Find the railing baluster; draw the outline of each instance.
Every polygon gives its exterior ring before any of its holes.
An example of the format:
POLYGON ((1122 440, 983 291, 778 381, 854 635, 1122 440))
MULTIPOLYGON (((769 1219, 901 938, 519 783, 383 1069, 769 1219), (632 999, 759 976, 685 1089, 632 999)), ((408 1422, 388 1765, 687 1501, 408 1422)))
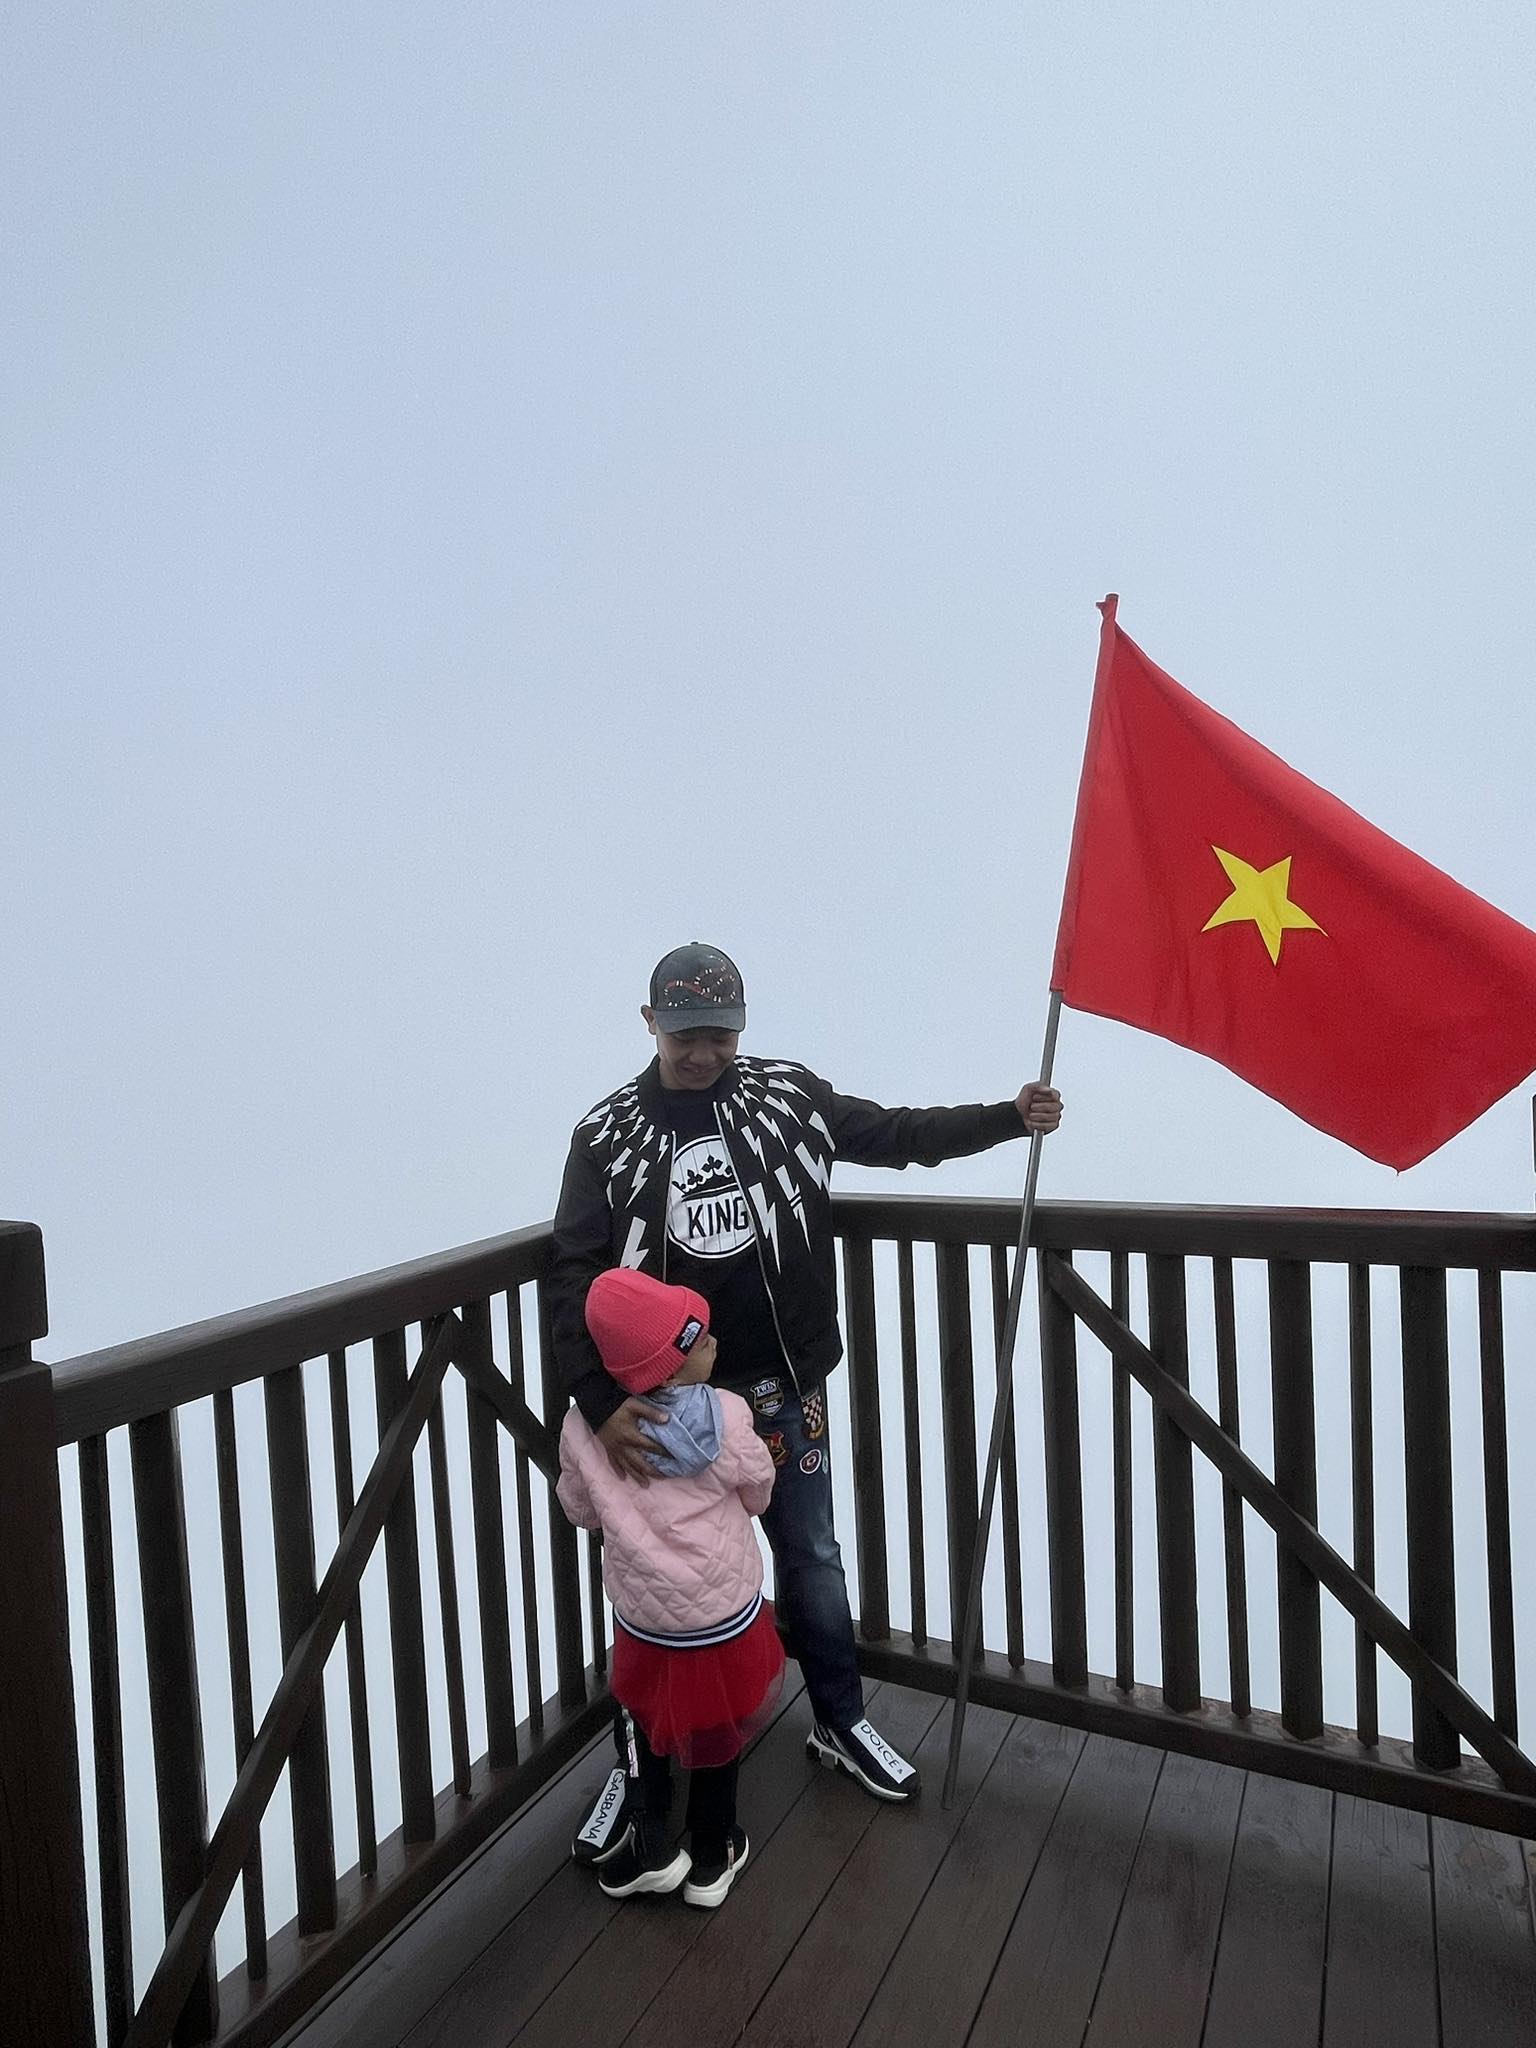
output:
POLYGON ((584 1532, 588 1586, 589 1640, 592 1667, 599 1677, 606 1676, 608 1659, 605 1620, 601 1537, 599 1532, 584 1532))
POLYGON ((904 1237, 897 1244, 907 1521, 912 1640, 919 1648, 927 1643, 926 1568, 922 1482, 922 1431, 918 1376, 913 1245, 904 1237))
MULTIPOLYGON (((131 1423, 129 1431, 159 1826, 164 1922, 168 1933, 203 1879, 208 1840, 205 1779, 183 1488, 176 1412, 167 1411, 131 1423)), ((211 2040, 218 2032, 218 2001, 211 1949, 202 1957, 175 2031, 178 2044, 211 2040)))
MULTIPOLYGON (((560 1699, 563 1705, 579 1705, 586 1697, 583 1650, 579 1566, 575 1528, 566 1517, 553 1488, 547 1488, 547 1499, 557 1675, 560 1699)), ((537 1288, 543 1420, 557 1436, 561 1430, 567 1400, 556 1374, 548 1288, 540 1281, 537 1288)))
MULTIPOLYGON (((1404 1266, 1400 1271, 1404 1404, 1404 1445, 1410 1626, 1416 1638, 1448 1673, 1456 1675, 1457 1663, 1446 1277, 1444 1269, 1404 1266)), ((1430 1769, 1448 1769, 1460 1764, 1460 1744, 1454 1729, 1441 1713, 1416 1691, 1413 1698, 1413 1744, 1416 1761, 1430 1769)))
MULTIPOLYGON (((234 1397, 228 1387, 214 1394, 213 1405, 222 1566, 236 1772, 241 1768, 255 1738, 244 1549, 234 1397)), ((263 1866, 258 1841, 242 1869, 242 1890, 246 1945, 246 1973, 252 1980, 261 1980, 267 1973, 267 1952, 263 1866)))
MULTIPOLYGON (((377 1839, 365 1653, 360 1601, 353 1601, 344 1625, 346 1662, 359 1865, 362 1876, 373 1877, 377 1868, 377 1839)), ((328 1354, 328 1371, 335 1498, 338 1532, 344 1531, 355 1506, 347 1358, 344 1348, 328 1354)))
MULTIPOLYGON (((1365 1585, 1375 1587, 1375 1512, 1371 1300, 1371 1267, 1356 1263, 1348 1268, 1353 1565, 1365 1585)), ((1355 1632, 1356 1730, 1361 1743, 1374 1747, 1379 1741, 1378 1676, 1377 1651, 1373 1639, 1357 1624, 1355 1632)))
MULTIPOLYGON (((1053 1674, 1060 1685, 1084 1685, 1088 1676, 1081 1455, 1075 1316, 1058 1293, 1047 1284, 1042 1266, 1039 1277, 1045 1482, 1051 1595, 1053 1674)), ((1064 1264, 1071 1265, 1070 1252, 1057 1254, 1064 1264)))
MULTIPOLYGON (((517 1762, 516 1713, 513 1686, 500 1455, 500 1425, 489 1401, 466 1380, 466 1407, 483 1684, 486 1707, 488 1760, 492 1770, 508 1767, 517 1762)), ((469 1303, 462 1312, 464 1355, 474 1354, 494 1370, 490 1302, 469 1303)))
MULTIPOLYGON (((385 1521, 384 1536, 392 1670, 404 1839, 410 1843, 432 1841, 435 1823, 414 1465, 408 1468, 385 1521)), ((378 1429, 381 1441, 408 1398, 406 1331, 398 1329, 376 1337, 373 1342, 378 1429)))
MULTIPOLYGON (((1242 1498, 1228 1480, 1222 1483, 1224 1552, 1226 1575, 1226 1614, 1229 1654, 1230 1703, 1238 1715, 1251 1713, 1251 1690, 1244 1523, 1242 1498)), ((1212 1261, 1213 1298, 1219 1417, 1222 1428, 1234 1442, 1241 1442, 1240 1409, 1233 1270, 1230 1258, 1218 1257, 1212 1261)))
MULTIPOLYGON (((280 1638, 285 1664, 316 1611, 315 1553, 303 1367, 294 1366, 266 1375, 264 1386, 280 1638)), ((318 1696, 306 1717, 288 1762, 299 1932, 307 1936, 330 1930, 336 1922, 336 1881, 327 1735, 323 1694, 318 1696)))
MULTIPOLYGON (((1268 1263, 1275 1484, 1285 1499, 1315 1525, 1317 1518, 1316 1445, 1310 1267, 1298 1261, 1274 1260, 1268 1263)), ((1316 1577, 1283 1545, 1277 1545, 1277 1581, 1282 1723, 1289 1734, 1304 1740, 1319 1736, 1323 1727, 1320 1595, 1316 1577)))
MULTIPOLYGON (((1133 1452, 1130 1374, 1117 1357, 1111 1361, 1115 1642, 1115 1683, 1120 1690, 1129 1691, 1135 1683, 1133 1485, 1133 1452)), ((1111 1253, 1111 1313, 1128 1326, 1130 1309, 1129 1260, 1125 1252, 1111 1253)))
MULTIPOLYGON (((514 1460, 515 1495, 519 1541, 520 1580, 525 1661, 527 1672, 529 1719, 536 1737, 543 1729, 543 1693, 539 1609, 529 1460, 525 1451, 518 1445, 514 1460)), ((521 1289, 514 1287, 508 1289, 507 1306, 510 1374, 512 1383, 525 1400, 527 1394, 525 1352, 521 1312, 521 1289)))
MULTIPOLYGON (((454 1789, 462 1797, 469 1796, 471 1764, 468 1740, 463 1653, 442 1394, 438 1397, 428 1415, 429 1468, 434 1520, 434 1536, 444 1671, 454 1789)), ((423 1347, 430 1339, 430 1326, 423 1326, 423 1347)))
POLYGON ((83 1439, 78 1446, 88 1647, 102 1946, 106 2048, 120 2048, 134 2007, 131 1936, 131 1896, 127 1830, 122 1710, 107 1438, 95 1436, 83 1439))
POLYGON ((1478 1274, 1482 1423, 1491 1661, 1495 1723, 1513 1740, 1518 1738, 1518 1716, 1504 1348, 1504 1331, 1501 1277, 1498 1271, 1483 1269, 1478 1274))
MULTIPOLYGON (((1023 1539, 1018 1479, 1017 1416, 1014 1412, 1003 1440, 1000 1472, 1002 1509, 1005 1610, 1008 1661, 1014 1669, 1022 1668, 1025 1658, 1023 1604, 1023 1539)), ((1004 1332, 1011 1275, 1007 1247, 992 1246, 990 1260, 993 1350, 995 1357, 1004 1332)))
POLYGON ((854 1474, 858 1569, 858 1630, 866 1641, 885 1641, 890 1635, 883 1460, 872 1243, 868 1237, 845 1236, 843 1248, 847 1312, 847 1346, 854 1474))
POLYGON ((936 1265, 950 1600, 950 1634, 958 1655, 960 1634, 964 1627, 979 1514, 969 1261, 967 1245, 946 1243, 936 1246, 936 1265))
MULTIPOLYGON (((1168 1705, 1182 1712, 1198 1708, 1201 1699, 1198 1632, 1198 1589, 1195 1536, 1192 1455, 1189 1443, 1159 1408, 1153 1419, 1163 1694, 1168 1705)), ((1176 1255, 1158 1254, 1146 1257, 1150 1347, 1166 1371, 1182 1386, 1189 1386, 1185 1260, 1176 1255)))

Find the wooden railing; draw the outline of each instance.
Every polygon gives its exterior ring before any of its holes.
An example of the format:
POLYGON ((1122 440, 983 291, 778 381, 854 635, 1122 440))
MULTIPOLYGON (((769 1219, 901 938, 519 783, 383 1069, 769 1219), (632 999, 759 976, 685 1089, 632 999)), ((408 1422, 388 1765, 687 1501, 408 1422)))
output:
MULTIPOLYGON (((12 1929, 43 1933, 23 1896, 44 1845, 68 1912, 70 1960, 30 2036, 47 2045, 95 2041, 81 1869, 93 1865, 101 2002, 108 2048, 273 2041, 604 1723, 607 1637, 595 1545, 572 1529, 554 1501, 555 1436, 528 1403, 526 1322, 542 1411, 555 1416, 542 1285, 549 1231, 540 1228, 54 1366, 21 1365, 0 1379, 0 1445, 50 1499, 19 1534, 57 1555, 65 1509, 78 1515, 90 1708, 87 1779, 95 1798, 95 1855, 78 1857, 80 1783, 73 1782, 73 1827, 42 1832, 37 1790, 8 1870, 0 1949, 12 1961, 12 1929), (133 1972, 133 1905, 153 1856, 130 1826, 129 1782, 145 1761, 124 1729, 124 1666, 145 1670, 166 1945, 143 1986, 133 1972), (268 1928, 261 1829, 286 1771, 295 1915, 280 1930, 268 1928), (249 1606, 269 1555, 282 1665, 264 1705, 257 1696, 249 1606), (205 1763, 216 1732, 233 1739, 234 1787, 210 1826, 205 1763), (445 1389, 460 1377, 468 1507, 455 1508, 445 1389), (238 1885, 244 1956, 221 1980, 214 1963, 214 1934, 238 1885), (345 1760, 333 1755, 322 1683, 329 1663, 347 1700, 345 1760), (213 1729, 208 1645, 227 1666, 230 1728, 213 1729), (222 1612, 195 1602, 194 1567, 216 1551, 222 1612), (317 1462, 334 1508, 335 1548, 318 1555, 317 1462), (356 1861, 338 1869, 335 1810, 346 1796, 356 1861), (382 1607, 366 1620, 361 1582, 382 1549, 382 1607), (473 1594, 461 1594, 459 1556, 473 1551, 473 1594), (466 1673, 465 1614, 478 1641, 477 1670, 466 1673), (378 1684, 378 1623, 388 1636, 387 1685, 378 1684), (203 1451, 189 1490, 186 1444, 195 1432, 203 1451), (378 1837, 379 1787, 398 1824, 378 1837), (137 1620, 138 1641, 120 1641, 123 1615, 137 1620), (236 1395, 260 1382, 260 1413, 236 1395), (485 1753, 471 1756, 471 1704, 485 1753), (447 1731, 434 1759, 433 1718, 447 1731)), ((51 1704, 71 1702, 60 1560, 7 1640, 47 1651, 51 1704)), ((10 1782, 13 1730, 40 1744, 19 1703, 0 1695, 0 1746, 10 1782)), ((64 1736, 43 1743, 50 1785, 75 1771, 59 1762, 64 1736)), ((31 1252, 41 1304, 41 1246, 13 1232, 17 1256, 31 1252)), ((22 1686, 21 1666, 7 1659, 7 1693, 22 1686)))
MULTIPOLYGON (((1524 1835, 1536 1833, 1536 1766, 1520 1748, 1516 1609, 1532 1617, 1536 1570, 1518 1586, 1511 1530, 1504 1296, 1511 1277, 1536 1271, 1536 1220, 1501 1216, 1242 1210, 1042 1203, 1032 1240, 1039 1257, 1038 1437, 1016 1415, 1003 1449, 999 1540, 988 1568, 993 1620, 972 1695, 990 1704, 1524 1835), (1476 1389, 1481 1482, 1470 1518, 1481 1525, 1488 1684, 1480 1698, 1462 1680, 1448 1273, 1465 1271, 1468 1315, 1456 1328, 1476 1389), (1350 1539, 1341 1550, 1318 1531, 1318 1370, 1328 1375, 1330 1420, 1346 1433, 1350 1539), (1048 1660, 1025 1656, 1026 1449, 1042 1477, 1048 1660), (1090 1670, 1084 1473, 1100 1481, 1088 1531, 1108 1534, 1112 1668, 1090 1670), (1400 1375, 1403 1523, 1391 1532, 1378 1525, 1376 1430, 1392 1375, 1400 1375), (1353 1725, 1324 1721, 1324 1595, 1353 1624, 1353 1725), (1254 1706, 1249 1612, 1272 1611, 1279 1643, 1274 1706, 1254 1706), (1220 1575, 1197 1567, 1196 1478, 1203 1465, 1219 1476, 1220 1575), (1243 1414, 1241 1329, 1268 1349, 1268 1417, 1243 1414), (1207 1697, 1200 1614, 1215 1600, 1224 1605, 1225 1699, 1207 1697), (1382 1734, 1377 1680, 1384 1657, 1411 1685, 1411 1729, 1382 1734), (1377 1593, 1377 1564, 1389 1536, 1405 1550, 1406 1618, 1377 1593), (1081 1418, 1091 1374, 1109 1380, 1104 1429, 1090 1441, 1081 1418), (1250 1567, 1249 1535, 1258 1528, 1274 1535, 1274 1581, 1266 1590, 1250 1567), (1150 1406, 1150 1459, 1133 1455, 1133 1388, 1150 1406), (1191 1391, 1192 1332, 1198 1326, 1212 1397, 1206 1406, 1191 1391), (1331 1269, 1338 1316, 1319 1330, 1313 1299, 1331 1269), (1155 1611, 1155 1649, 1138 1661, 1138 1617, 1155 1611), (1137 1605, 1137 1550, 1155 1585, 1137 1605), (1383 1327, 1395 1324, 1397 1357, 1382 1360, 1383 1327), (1256 1434, 1269 1450, 1267 1471, 1244 1446, 1256 1434), (1098 1357, 1079 1363, 1080 1330, 1098 1357)), ((956 1683, 951 1644, 928 1639, 932 1542, 925 1538, 918 1328, 925 1307, 935 1312, 941 1409, 947 1612, 961 1614, 975 1550, 978 1440, 995 1388, 990 1364, 1010 1281, 1017 1204, 851 1196, 837 1200, 846 1281, 863 1661, 867 1670, 948 1693, 956 1683), (900 1495, 883 1480, 892 1431, 880 1408, 892 1398, 880 1365, 879 1327, 899 1357, 906 1481, 900 1495), (893 1632, 886 1598, 891 1518, 903 1526, 910 1625, 893 1632), (932 1302, 920 1300, 913 1253, 932 1246, 932 1302), (895 1289, 876 1287, 875 1252, 893 1246, 895 1289), (990 1296, 990 1329, 978 1342, 973 1293, 990 1296)), ((1530 1468, 1529 1429, 1516 1468, 1530 1468)))
MULTIPOLYGON (((46 1326, 40 1240, 30 1226, 0 1226, 0 1643, 0 2006, 20 2043, 271 2043, 310 2008, 603 1723, 607 1630, 595 1547, 566 1524, 550 1489, 557 1417, 543 1288, 550 1234, 545 1226, 46 1369, 31 1359, 46 1326), (131 1823, 128 1787, 145 1765, 125 1727, 125 1671, 145 1672, 158 1852, 131 1823), (260 1831, 284 1826, 272 1797, 286 1771, 293 1917, 270 1928, 260 1831), (133 1970, 132 1915, 157 1860, 166 1941, 142 1984, 133 1970), (264 1674, 250 1610, 273 1592, 281 1666, 264 1674), (206 1759, 215 1748, 234 1759, 229 1795, 209 1824, 206 1759), (82 1670, 71 1666, 66 1573, 78 1589, 82 1670), (82 1829, 81 1761, 95 1827, 82 1829)), ((1520 1750, 1517 1615, 1530 1597, 1512 1536, 1504 1353, 1506 1290, 1536 1269, 1536 1225, 1525 1218, 1043 1205, 1037 1215, 1041 1341, 1020 1358, 973 1694, 981 1701, 1528 1835, 1536 1833, 1536 1771, 1520 1750), (1487 1684, 1465 1680, 1450 1399, 1465 1332, 1449 1297, 1473 1318, 1487 1684), (1353 1724, 1325 1721, 1325 1597, 1350 1617, 1353 1724), (1326 1390, 1324 1452, 1348 1476, 1349 1540, 1335 1547, 1318 1530, 1318 1377, 1326 1390), (1395 1533, 1378 1512, 1388 1388, 1400 1371, 1403 1523, 1395 1533), (1383 1655, 1411 1685, 1411 1725, 1382 1734, 1377 1687, 1383 1655), (1376 1587, 1399 1532, 1405 1557, 1406 1619, 1376 1587), (1221 1607, 1226 1699, 1209 1699, 1211 1623, 1221 1607), (1253 1614, 1275 1622, 1273 1685, 1249 1641, 1253 1614), (1255 1572, 1253 1535, 1274 1533, 1273 1575, 1255 1572), (1255 1323, 1269 1359, 1255 1382, 1255 1323)), ((1014 1202, 838 1197, 845 1295, 855 1598, 866 1670, 943 1692, 956 1684, 950 1643, 975 1554, 978 1476, 1018 1210, 1014 1202)))

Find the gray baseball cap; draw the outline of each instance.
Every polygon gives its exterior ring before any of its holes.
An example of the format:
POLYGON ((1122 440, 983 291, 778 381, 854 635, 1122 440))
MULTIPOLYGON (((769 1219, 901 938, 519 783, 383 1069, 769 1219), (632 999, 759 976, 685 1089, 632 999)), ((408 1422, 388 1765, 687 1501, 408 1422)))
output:
POLYGON ((731 959, 718 949, 696 941, 669 951, 653 970, 650 982, 650 1003, 658 1029, 671 1033, 701 1028, 740 1032, 747 1022, 741 975, 731 959))

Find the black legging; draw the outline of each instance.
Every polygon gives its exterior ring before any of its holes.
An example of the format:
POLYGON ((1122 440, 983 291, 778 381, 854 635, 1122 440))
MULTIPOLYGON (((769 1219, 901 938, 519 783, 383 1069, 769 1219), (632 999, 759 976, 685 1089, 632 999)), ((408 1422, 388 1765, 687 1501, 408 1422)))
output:
MULTIPOLYGON (((722 1766, 690 1772, 686 1820, 694 1860, 702 1865, 723 1860, 729 1835, 735 1824, 739 1758, 722 1766)), ((662 1845, 671 1802, 671 1758, 653 1752, 637 1722, 620 1707, 617 1735, 626 1770, 630 1770, 629 1739, 633 1739, 639 1827, 643 1836, 658 1847, 662 1845)))

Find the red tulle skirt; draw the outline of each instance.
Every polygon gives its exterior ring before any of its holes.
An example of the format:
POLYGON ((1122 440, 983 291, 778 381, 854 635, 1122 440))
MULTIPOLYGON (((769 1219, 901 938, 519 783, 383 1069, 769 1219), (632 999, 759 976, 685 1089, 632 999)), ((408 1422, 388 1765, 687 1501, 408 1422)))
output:
POLYGON ((619 1621, 615 1629, 610 1687, 612 1696, 633 1715, 655 1754, 676 1757, 686 1769, 714 1768, 730 1762, 769 1719, 781 1691, 785 1659, 770 1603, 765 1600, 749 1628, 722 1644, 699 1648, 671 1648, 647 1642, 629 1633, 619 1621))

